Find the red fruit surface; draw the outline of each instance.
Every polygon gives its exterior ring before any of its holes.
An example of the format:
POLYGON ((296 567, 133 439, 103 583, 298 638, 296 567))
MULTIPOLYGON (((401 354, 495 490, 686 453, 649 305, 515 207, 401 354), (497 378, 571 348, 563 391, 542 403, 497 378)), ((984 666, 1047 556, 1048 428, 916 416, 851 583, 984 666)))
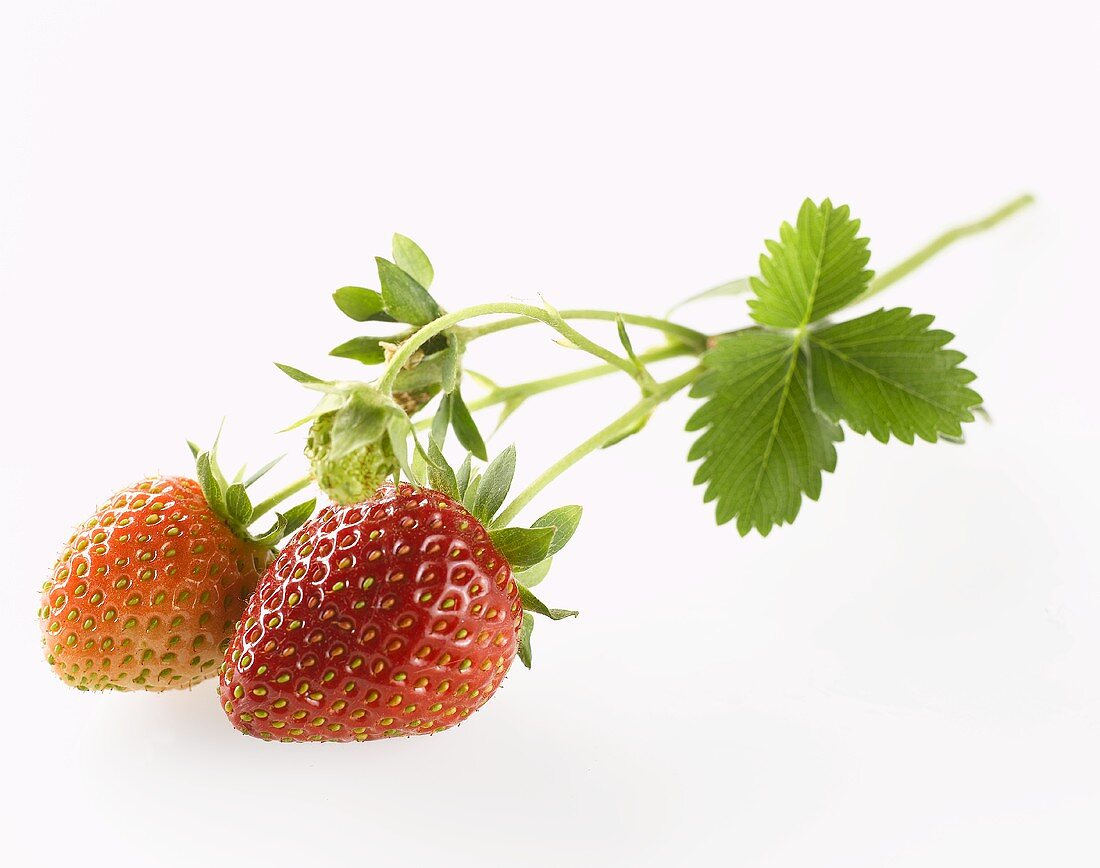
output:
POLYGON ((39 614, 47 659, 61 679, 80 689, 161 690, 191 686, 215 674, 236 622, 270 557, 267 549, 241 541, 210 508, 197 481, 180 477, 152 477, 121 490, 73 533, 56 563, 51 578, 44 584, 39 614))
POLYGON ((460 504, 441 493, 404 484, 384 486, 371 500, 352 506, 327 508, 297 534, 264 575, 234 635, 222 671, 220 688, 226 714, 239 730, 254 736, 285 741, 348 741, 437 732, 457 724, 483 705, 500 685, 516 653, 523 610, 509 564, 492 543, 486 529, 460 504))

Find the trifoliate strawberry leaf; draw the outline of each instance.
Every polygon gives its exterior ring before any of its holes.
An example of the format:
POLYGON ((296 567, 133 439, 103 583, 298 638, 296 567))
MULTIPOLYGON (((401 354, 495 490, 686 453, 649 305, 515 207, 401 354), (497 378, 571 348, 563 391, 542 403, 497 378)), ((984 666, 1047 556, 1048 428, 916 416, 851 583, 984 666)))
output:
POLYGON ((385 312, 382 295, 377 291, 357 286, 345 286, 333 292, 333 299, 339 309, 348 317, 358 322, 375 321, 393 321, 393 317, 385 312))
POLYGON ((534 612, 554 620, 560 620, 570 617, 575 617, 580 613, 575 610, 553 609, 548 607, 527 588, 520 584, 519 589, 521 601, 525 612, 534 612))
POLYGON ((546 558, 554 533, 554 528, 530 528, 509 527, 490 530, 490 536, 494 544, 514 569, 519 570, 535 565, 546 558))
POLYGON ((828 198, 818 205, 807 199, 803 204, 794 227, 785 222, 780 229, 780 241, 766 241, 767 253, 760 258, 761 277, 751 280, 756 297, 748 302, 753 318, 762 325, 796 329, 818 320, 850 304, 866 290, 873 273, 865 268, 870 256, 867 239, 857 237, 860 221, 852 220, 847 206, 834 207, 828 198))
POLYGON ((426 290, 430 289, 431 284, 434 278, 434 270, 429 259, 422 249, 411 239, 395 232, 392 242, 392 251, 394 262, 426 290))
POLYGON ((385 351, 381 344, 386 338, 362 336, 354 338, 339 345, 331 350, 329 355, 336 357, 352 359, 367 365, 381 364, 386 358, 385 351))
POLYGON ((462 397, 460 390, 456 389, 450 396, 452 401, 451 410, 451 421, 456 436, 460 443, 464 447, 476 457, 483 461, 487 460, 487 450, 483 439, 462 397))
POLYGON ((703 459, 693 481, 706 485, 705 501, 716 501, 717 520, 720 525, 736 517, 738 531, 744 536, 754 527, 765 536, 774 525, 794 521, 804 494, 815 500, 821 492, 821 473, 833 471, 837 459, 833 443, 843 438, 840 428, 814 410, 809 391, 807 361, 796 336, 749 330, 725 338, 703 357, 704 371, 692 388, 692 396, 706 401, 689 419, 688 430, 703 430, 689 452, 689 460, 703 459))
POLYGON ((522 619, 518 640, 517 655, 526 668, 531 669, 532 663, 532 657, 531 638, 534 627, 534 618, 532 614, 528 612, 524 612, 522 619))
POLYGON ((516 450, 514 444, 496 456, 484 471, 478 492, 471 511, 483 524, 490 524, 506 498, 514 477, 516 462, 516 450))
POLYGON ((934 443, 939 436, 962 437, 961 423, 974 421, 973 409, 981 403, 981 396, 967 386, 976 376, 960 366, 965 354, 944 347, 955 337, 948 331, 929 328, 934 318, 928 315, 913 315, 908 307, 889 310, 880 310, 849 321, 812 331, 809 336, 813 390, 818 409, 835 421, 843 420, 852 430, 886 442, 891 435, 911 445, 915 436, 934 443))
POLYGON ((562 549, 569 541, 578 527, 583 511, 582 507, 578 505, 568 505, 551 510, 533 523, 532 527, 553 527, 555 532, 549 548, 548 554, 553 555, 562 549))
POLYGON ((552 565, 553 557, 548 557, 538 563, 525 569, 513 572, 514 577, 519 583, 528 588, 533 588, 543 581, 548 574, 552 565))
POLYGON ((426 289, 400 267, 380 257, 375 257, 386 311, 399 321, 419 326, 430 322, 440 315, 440 309, 426 289))

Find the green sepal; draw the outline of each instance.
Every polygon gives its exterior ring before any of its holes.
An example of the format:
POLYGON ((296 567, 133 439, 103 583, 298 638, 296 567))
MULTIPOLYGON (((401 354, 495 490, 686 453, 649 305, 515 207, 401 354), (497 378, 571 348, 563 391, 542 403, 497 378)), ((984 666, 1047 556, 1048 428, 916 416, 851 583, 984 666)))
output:
POLYGON ((512 484, 516 463, 516 448, 512 444, 492 460, 483 473, 481 484, 471 510, 475 517, 485 525, 489 525, 503 504, 512 484))
POLYGON ((384 363, 387 354, 381 344, 387 338, 360 336, 349 340, 330 350, 329 355, 336 357, 354 360, 366 365, 374 365, 384 363))
POLYGON ((472 455, 469 452, 456 472, 456 478, 458 487, 459 497, 464 498, 469 487, 471 478, 472 466, 472 455))
POLYGON ((456 388, 452 393, 451 422, 457 438, 462 445, 476 457, 483 461, 487 461, 487 452, 485 443, 462 397, 460 389, 456 388))
POLYGON ((441 312, 436 302, 422 285, 397 265, 381 257, 375 257, 386 311, 398 321, 421 326, 437 318, 441 312))
POLYGON ((317 504, 316 497, 295 505, 282 515, 285 521, 284 532, 284 536, 287 536, 294 532, 307 522, 313 514, 317 504))
POLYGON ((582 507, 578 505, 568 505, 553 509, 535 521, 532 526, 536 528, 550 527, 554 529, 554 534, 548 552, 551 556, 560 551, 571 539, 579 524, 583 513, 582 507))
POLYGON ((441 399, 438 407, 432 421, 430 437, 440 448, 444 445, 451 418, 451 400, 449 395, 445 394, 441 399))
POLYGON ((333 299, 338 308, 348 317, 358 322, 375 321, 393 321, 392 317, 385 311, 382 295, 377 291, 357 286, 345 286, 333 292, 333 299))
POLYGON ((246 479, 243 484, 246 489, 250 487, 258 481, 279 463, 285 456, 285 454, 274 458, 246 479))
POLYGON ((211 467, 211 457, 209 452, 202 452, 196 460, 196 469, 199 483, 208 504, 214 512, 220 516, 226 515, 224 494, 211 467))
POLYGON ((554 609, 548 607, 532 593, 530 589, 520 584, 519 589, 521 601, 525 612, 533 612, 555 620, 560 620, 570 617, 575 617, 580 613, 575 610, 554 609))
POLYGON ((533 588, 542 582, 548 574, 552 566, 553 558, 548 557, 538 563, 526 569, 518 571, 514 571, 513 576, 519 583, 529 588, 533 588))
POLYGON ((490 536, 494 544, 509 563, 512 568, 521 570, 539 563, 546 558, 555 532, 554 528, 530 528, 508 527, 490 530, 490 536))
POLYGON ((472 511, 474 501, 476 499, 481 480, 481 474, 473 471, 462 497, 462 501, 463 505, 468 511, 472 511))
POLYGON ((518 640, 517 655, 522 663, 527 669, 531 669, 532 663, 532 658, 531 637, 533 632, 535 620, 532 614, 525 611, 522 618, 518 640))
POLYGON ((240 483, 232 483, 225 492, 225 505, 229 517, 240 526, 247 527, 251 522, 253 514, 253 507, 244 485, 240 483))
POLYGON ((458 339, 453 332, 446 333, 447 347, 443 351, 441 384, 445 393, 449 394, 457 389, 460 348, 458 339))
POLYGON ((435 439, 430 439, 428 448, 431 464, 428 468, 428 475, 429 483, 432 488, 445 494, 455 500, 460 498, 458 482, 455 472, 446 460, 435 439))
POLYGON ((398 233, 394 233, 392 241, 392 253, 394 262, 407 274, 420 284, 425 290, 429 290, 434 278, 434 269, 429 259, 421 247, 411 239, 398 233))

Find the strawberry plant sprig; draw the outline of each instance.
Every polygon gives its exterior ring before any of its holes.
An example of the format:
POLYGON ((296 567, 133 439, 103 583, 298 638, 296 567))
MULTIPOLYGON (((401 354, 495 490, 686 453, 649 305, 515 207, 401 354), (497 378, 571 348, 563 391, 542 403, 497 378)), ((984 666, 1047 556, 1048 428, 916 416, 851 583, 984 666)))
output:
POLYGON ((1025 195, 975 223, 953 228, 877 278, 869 268, 869 243, 847 207, 809 200, 766 246, 755 277, 737 279, 685 299, 665 316, 514 302, 485 303, 448 312, 434 296, 435 267, 415 241, 395 234, 390 259, 376 258, 379 289, 344 285, 332 297, 344 315, 385 333, 351 337, 330 353, 378 369, 373 380, 325 380, 284 364, 278 367, 320 398, 305 418, 310 473, 254 506, 248 489, 271 468, 226 479, 211 451, 194 448, 198 480, 157 476, 122 491, 73 536, 44 590, 40 615, 48 659, 62 678, 81 688, 181 688, 210 676, 220 656, 219 691, 226 715, 244 733, 276 741, 347 741, 439 732, 465 720, 496 692, 515 657, 530 668, 535 615, 561 621, 578 613, 546 605, 535 592, 580 524, 581 506, 559 506, 525 526, 518 518, 552 481, 587 456, 640 432, 658 408, 686 389, 699 403, 686 425, 697 436, 687 456, 719 522, 764 535, 797 517, 804 498, 818 499, 846 430, 881 440, 957 442, 982 405, 950 332, 932 327, 933 318, 902 306, 841 318, 848 309, 875 296, 959 239, 993 227, 1032 201, 1025 195), (536 395, 611 375, 626 375, 636 396, 630 408, 567 451, 509 500, 517 459, 513 445, 490 458, 476 415, 499 405, 501 422, 536 395), (596 357, 594 366, 507 386, 465 367, 466 352, 475 341, 535 323, 554 331, 556 342, 596 357), (748 321, 708 335, 667 318, 687 303, 724 297, 744 299, 748 321), (250 529, 263 514, 313 482, 333 501, 315 517, 313 500, 277 515, 272 529, 254 535, 250 529), (619 345, 606 347, 580 330, 576 322, 613 323, 619 345), (633 330, 657 331, 665 343, 637 350, 633 330), (443 454, 451 431, 466 455, 456 467, 443 454), (680 358, 690 361, 678 374, 658 377, 653 366, 680 358), (485 394, 467 401, 462 389, 473 381, 485 394))

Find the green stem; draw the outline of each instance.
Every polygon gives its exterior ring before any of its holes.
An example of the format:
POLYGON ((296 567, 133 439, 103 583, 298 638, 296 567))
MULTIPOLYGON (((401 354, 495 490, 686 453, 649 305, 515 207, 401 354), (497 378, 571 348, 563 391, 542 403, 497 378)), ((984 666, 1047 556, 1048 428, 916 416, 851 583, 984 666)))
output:
POLYGON ((507 525, 552 481, 587 455, 606 445, 630 430, 631 426, 643 421, 656 407, 693 382, 700 372, 700 368, 695 368, 659 385, 655 391, 638 401, 631 409, 562 457, 539 476, 512 501, 497 518, 494 523, 499 526, 507 525))
MULTIPOLYGON (((578 347, 600 358, 637 379, 642 376, 640 370, 628 359, 621 357, 588 339, 566 323, 562 316, 546 309, 519 303, 498 302, 472 306, 444 315, 421 327, 408 340, 404 341, 388 362, 378 383, 378 388, 383 392, 391 392, 398 373, 420 346, 432 337, 468 319, 495 314, 518 314, 524 321, 537 320, 549 325, 578 347)), ((462 337, 469 339, 469 332, 462 337)))
POLYGON ((1018 197, 1001 208, 980 220, 958 226, 945 232, 900 263, 877 277, 872 281, 868 289, 857 301, 862 301, 879 293, 918 268, 931 258, 955 242, 968 236, 980 233, 994 227, 1023 208, 1034 202, 1034 197, 1028 194, 1018 197))
MULTIPOLYGON (((659 318, 601 310, 587 309, 572 309, 560 311, 561 317, 566 320, 573 319, 612 321, 621 318, 625 324, 647 327, 660 331, 701 351, 705 346, 707 336, 701 332, 659 318)), ((481 325, 466 330, 465 336, 470 340, 490 334, 529 324, 531 320, 525 317, 515 317, 481 325)))
MULTIPOLYGON (((582 369, 564 374, 530 381, 509 386, 498 386, 491 389, 489 393, 481 397, 467 402, 468 408, 473 412, 506 402, 514 398, 524 398, 616 373, 619 369, 614 366, 605 364, 582 369)), ((683 345, 671 345, 652 349, 640 354, 638 358, 643 362, 651 362, 689 355, 696 355, 695 351, 683 345)), ((423 419, 416 424, 417 430, 424 430, 431 427, 431 419, 423 419)))
POLYGON ((251 522, 255 521, 288 498, 307 487, 312 481, 311 476, 305 476, 291 483, 254 507, 251 522))

